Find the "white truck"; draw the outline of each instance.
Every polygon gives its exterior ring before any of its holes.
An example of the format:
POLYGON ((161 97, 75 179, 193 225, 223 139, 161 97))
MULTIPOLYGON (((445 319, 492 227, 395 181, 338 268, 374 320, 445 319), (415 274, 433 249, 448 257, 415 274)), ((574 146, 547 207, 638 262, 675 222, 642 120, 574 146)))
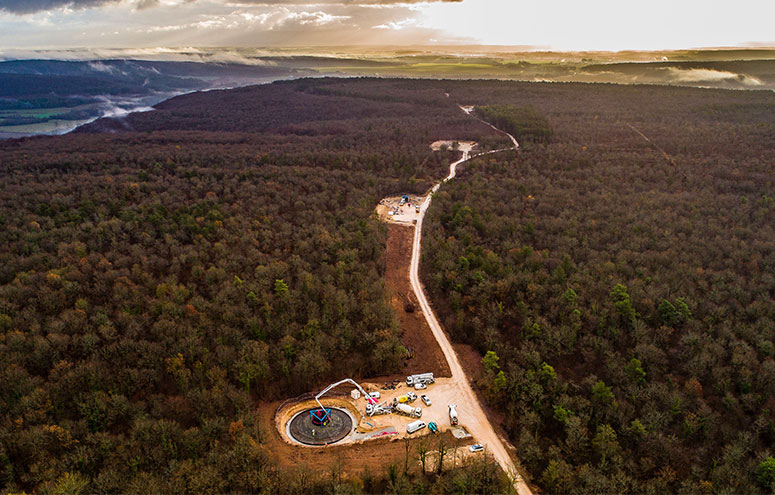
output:
POLYGON ((406 382, 407 386, 412 387, 419 383, 427 385, 435 383, 435 379, 433 373, 423 373, 421 374, 416 374, 407 376, 406 382))
POLYGON ((366 412, 368 416, 380 415, 387 414, 391 414, 394 409, 393 404, 386 401, 381 404, 366 404, 366 412))
POLYGON ((407 433, 411 434, 422 429, 426 427, 426 423, 422 421, 415 421, 407 425, 407 433))
POLYGON ((448 405, 449 413, 450 424, 454 426, 458 424, 458 420, 457 405, 455 404, 450 404, 448 405))
POLYGON ((406 404, 402 403, 398 403, 394 406, 394 410, 399 413, 412 417, 419 418, 422 416, 422 409, 419 407, 412 407, 406 404))

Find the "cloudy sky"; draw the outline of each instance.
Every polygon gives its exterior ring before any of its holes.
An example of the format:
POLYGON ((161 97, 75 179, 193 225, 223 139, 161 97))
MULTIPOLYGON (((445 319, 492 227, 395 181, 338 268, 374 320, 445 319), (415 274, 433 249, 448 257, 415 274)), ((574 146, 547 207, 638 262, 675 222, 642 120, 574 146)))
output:
POLYGON ((385 0, 170 0, 0 0, 0 50, 41 48, 102 47, 140 48, 164 47, 241 46, 249 47, 426 44, 472 44, 533 46, 544 49, 579 50, 667 49, 726 46, 775 45, 775 0, 653 0, 636 2, 625 0, 468 0, 449 1, 385 0))

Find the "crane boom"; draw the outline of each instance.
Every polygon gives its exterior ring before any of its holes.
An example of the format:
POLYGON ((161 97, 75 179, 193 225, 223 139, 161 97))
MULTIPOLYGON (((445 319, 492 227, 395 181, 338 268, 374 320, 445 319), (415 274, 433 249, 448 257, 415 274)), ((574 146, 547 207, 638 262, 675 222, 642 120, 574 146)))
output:
POLYGON ((377 399, 372 398, 358 383, 351 379, 347 378, 330 385, 325 388, 315 396, 315 400, 319 406, 325 413, 327 416, 327 412, 319 400, 319 398, 332 389, 336 387, 345 383, 349 383, 355 386, 361 393, 365 398, 369 404, 376 404, 378 403, 377 399))

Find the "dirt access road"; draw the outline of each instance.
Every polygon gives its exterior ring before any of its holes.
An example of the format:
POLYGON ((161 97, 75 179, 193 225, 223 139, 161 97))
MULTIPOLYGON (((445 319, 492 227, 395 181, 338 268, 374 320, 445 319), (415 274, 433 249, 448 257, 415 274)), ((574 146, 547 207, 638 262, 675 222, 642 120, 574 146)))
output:
MULTIPOLYGON (((433 195, 443 183, 455 178, 457 166, 479 155, 470 156, 470 147, 461 148, 463 155, 461 159, 451 164, 449 175, 443 180, 435 185, 421 206, 415 229, 410 270, 411 285, 426 319, 449 365, 452 376, 452 385, 455 389, 460 416, 460 423, 465 426, 472 435, 489 450, 502 469, 511 476, 515 488, 519 495, 532 495, 530 488, 519 473, 506 447, 506 441, 500 438, 496 433, 470 385, 469 380, 459 361, 454 349, 438 321, 427 299, 419 277, 419 265, 421 253, 421 244, 422 224, 433 195)), ((514 137, 483 121, 486 124, 509 137, 514 145, 513 150, 518 149, 519 145, 514 137)), ((473 107, 461 107, 464 112, 471 115, 473 107)), ((497 150, 489 153, 493 153, 504 150, 497 150)))

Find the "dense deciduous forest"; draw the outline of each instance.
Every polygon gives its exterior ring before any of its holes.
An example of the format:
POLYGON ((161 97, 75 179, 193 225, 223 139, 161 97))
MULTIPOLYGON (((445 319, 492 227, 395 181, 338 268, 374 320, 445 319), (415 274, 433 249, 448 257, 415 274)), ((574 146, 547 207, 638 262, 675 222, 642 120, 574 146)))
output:
MULTIPOLYGON (((471 343, 484 355, 486 373, 479 381, 492 405, 505 413, 506 428, 534 482, 548 491, 767 491, 773 482, 773 228, 767 223, 774 198, 771 165, 775 159, 775 97, 764 93, 607 85, 336 79, 283 82, 261 87, 193 94, 167 101, 154 112, 98 121, 74 135, 0 142, 0 484, 8 491, 121 493, 125 492, 480 491, 504 489, 490 464, 436 478, 398 476, 395 469, 356 479, 339 476, 334 470, 321 476, 278 471, 262 441, 255 402, 313 390, 341 376, 372 377, 390 373, 405 356, 383 286, 386 229, 372 214, 384 195, 423 191, 446 173, 453 151, 431 152, 428 145, 439 139, 479 140, 483 149, 502 148, 507 141, 486 126, 459 111, 457 103, 531 108, 532 122, 551 129, 551 140, 535 139, 528 152, 488 157, 462 166, 461 176, 443 186, 427 217, 423 280, 454 339, 471 343)), ((518 124, 526 111, 508 113, 518 124)))
MULTIPOLYGON (((483 355, 484 373, 479 382, 490 403, 505 414, 507 429, 526 468, 538 485, 551 493, 753 493, 773 490, 775 458, 775 238, 772 227, 775 150, 775 96, 765 92, 729 93, 704 90, 570 86, 494 87, 492 97, 468 87, 453 91, 453 96, 468 95, 468 103, 497 104, 498 114, 510 114, 518 121, 525 105, 542 114, 552 128, 552 140, 515 155, 483 158, 469 164, 436 196, 426 222, 423 279, 452 336, 477 346, 483 355)), ((500 117, 485 106, 481 114, 500 117)), ((524 127, 536 120, 529 114, 524 127)))
MULTIPOLYGON (((276 472, 264 447, 254 413, 256 401, 299 395, 346 376, 365 377, 388 374, 399 367, 406 355, 383 285, 386 228, 372 214, 383 195, 425 191, 454 158, 453 152, 433 153, 428 143, 463 131, 468 122, 449 104, 404 105, 395 89, 392 102, 374 98, 397 83, 370 84, 364 96, 328 96, 335 91, 360 91, 359 83, 303 82, 194 95, 164 103, 159 111, 117 122, 136 126, 136 132, 121 134, 84 134, 3 142, 0 178, 0 412, 0 483, 5 489, 62 492, 75 486, 86 492, 296 492, 303 483, 331 483, 315 474, 302 482, 276 472)), ((467 127, 470 138, 499 139, 483 125, 467 127)), ((385 473, 374 473, 377 488, 385 473)))

